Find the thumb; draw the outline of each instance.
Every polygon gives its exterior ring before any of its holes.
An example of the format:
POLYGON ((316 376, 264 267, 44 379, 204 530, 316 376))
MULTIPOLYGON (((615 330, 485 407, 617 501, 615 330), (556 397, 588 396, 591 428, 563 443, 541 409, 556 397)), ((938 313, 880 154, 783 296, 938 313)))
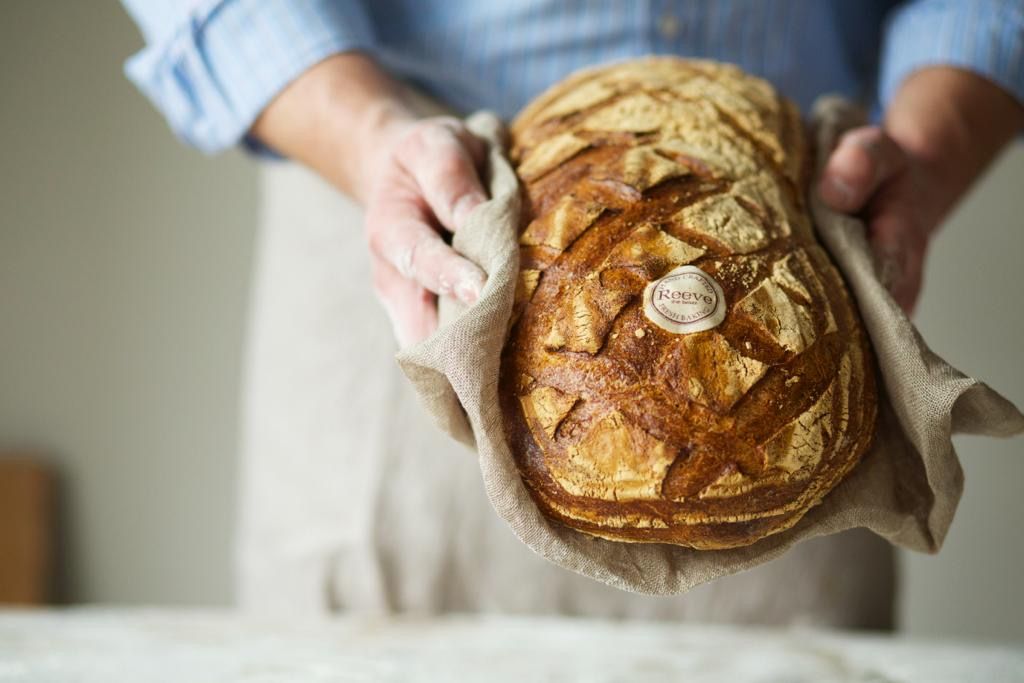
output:
POLYGON ((818 190, 824 202, 836 210, 846 213, 855 213, 862 210, 882 183, 903 169, 906 163, 904 151, 878 126, 866 126, 850 130, 842 136, 827 162, 818 190))

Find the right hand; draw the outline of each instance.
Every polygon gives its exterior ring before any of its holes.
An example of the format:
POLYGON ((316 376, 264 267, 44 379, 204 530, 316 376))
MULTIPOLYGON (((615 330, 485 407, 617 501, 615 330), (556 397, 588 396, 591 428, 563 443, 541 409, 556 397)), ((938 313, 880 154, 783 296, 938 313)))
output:
POLYGON ((464 304, 474 304, 479 297, 487 276, 479 267, 456 252, 442 239, 442 231, 455 232, 462 228, 471 210, 487 199, 478 171, 486 154, 485 143, 468 130, 459 119, 451 117, 434 117, 398 124, 371 171, 366 204, 365 227, 370 250, 375 292, 387 311, 400 346, 405 347, 425 339, 437 328, 437 296, 453 296, 464 304))

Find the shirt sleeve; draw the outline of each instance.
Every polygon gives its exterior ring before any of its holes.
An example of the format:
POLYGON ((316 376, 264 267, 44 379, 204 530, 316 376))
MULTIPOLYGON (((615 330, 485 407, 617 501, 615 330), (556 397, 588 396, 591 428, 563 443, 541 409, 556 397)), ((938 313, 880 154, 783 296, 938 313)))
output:
POLYGON ((124 64, 127 77, 157 106, 179 138, 209 154, 241 142, 254 120, 275 95, 309 67, 335 53, 358 49, 371 50, 374 42, 372 26, 360 0, 122 0, 142 30, 147 45, 124 64))
POLYGON ((916 70, 933 65, 953 66, 972 71, 992 81, 1024 103, 1024 4, 1019 0, 914 0, 897 6, 887 18, 879 78, 879 98, 883 107, 890 102, 903 80, 916 70))

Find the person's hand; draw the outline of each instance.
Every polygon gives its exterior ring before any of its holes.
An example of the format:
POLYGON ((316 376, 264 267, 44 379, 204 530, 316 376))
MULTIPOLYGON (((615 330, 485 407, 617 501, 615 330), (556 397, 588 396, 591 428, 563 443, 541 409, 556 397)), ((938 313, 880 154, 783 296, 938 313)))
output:
POLYGON ((818 190, 825 203, 836 211, 863 216, 867 224, 869 241, 880 265, 880 276, 898 304, 910 315, 913 310, 921 289, 924 260, 930 236, 936 228, 940 218, 929 201, 940 188, 929 183, 927 169, 912 155, 906 152, 878 126, 865 126, 848 131, 841 137, 826 166, 818 190))
POLYGON ((442 236, 461 228, 471 210, 487 198, 477 173, 486 151, 484 142, 470 133, 457 118, 429 117, 444 108, 389 76, 368 55, 355 52, 336 54, 316 64, 285 88, 256 119, 249 133, 288 157, 301 161, 365 207, 365 226, 371 254, 375 290, 390 317, 398 342, 404 347, 427 337, 437 325, 436 298, 440 293, 470 304, 477 300, 485 279, 483 271, 450 248, 442 236))
POLYGON ((955 67, 931 66, 914 72, 901 83, 886 110, 883 127, 867 126, 848 131, 838 143, 827 164, 818 191, 824 202, 839 211, 859 215, 866 219, 869 240, 881 266, 881 277, 901 307, 911 315, 921 290, 924 259, 930 239, 942 221, 1010 139, 1024 128, 1024 107, 1014 96, 986 78, 955 67))
POLYGON ((471 210, 487 199, 477 172, 486 152, 484 142, 475 136, 456 118, 436 117, 401 124, 386 148, 380 150, 380 161, 373 167, 366 206, 365 225, 372 261, 374 287, 389 316, 400 345, 404 347, 426 338, 437 326, 437 296, 453 296, 465 304, 472 304, 478 299, 486 277, 479 267, 453 250, 441 235, 446 232, 455 232, 463 226, 471 210))

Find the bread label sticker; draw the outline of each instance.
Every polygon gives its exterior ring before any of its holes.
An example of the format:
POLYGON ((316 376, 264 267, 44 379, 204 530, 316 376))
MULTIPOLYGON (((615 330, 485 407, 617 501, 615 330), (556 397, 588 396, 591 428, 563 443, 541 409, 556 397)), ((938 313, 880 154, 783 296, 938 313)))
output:
POLYGON ((708 330, 717 326, 725 319, 726 303, 722 288, 712 277, 696 266, 685 265, 674 269, 661 278, 648 284, 644 292, 644 314, 650 321, 665 330, 677 334, 685 334, 708 330))

